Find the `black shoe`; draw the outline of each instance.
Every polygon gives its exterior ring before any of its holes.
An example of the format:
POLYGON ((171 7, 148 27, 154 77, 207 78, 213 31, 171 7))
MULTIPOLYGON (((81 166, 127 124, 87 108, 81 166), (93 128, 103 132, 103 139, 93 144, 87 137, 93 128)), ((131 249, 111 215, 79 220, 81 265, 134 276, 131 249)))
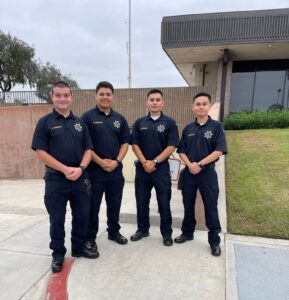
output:
POLYGON ((221 250, 220 246, 211 246, 211 254, 214 256, 220 256, 221 254, 221 250))
POLYGON ((176 243, 180 244, 190 240, 193 240, 194 239, 194 235, 193 235, 190 237, 186 236, 183 234, 181 234, 181 235, 174 239, 175 243, 176 243))
POLYGON ((143 233, 137 230, 130 238, 131 241, 138 241, 145 237, 148 237, 149 236, 149 232, 143 233))
POLYGON ((128 240, 123 236, 119 233, 117 233, 113 235, 109 234, 108 236, 108 239, 114 241, 119 244, 122 245, 127 244, 128 240))
POLYGON ((94 240, 90 240, 85 243, 82 255, 83 257, 91 259, 95 259, 99 257, 99 253, 98 251, 96 242, 94 240))
POLYGON ((90 259, 95 259, 99 257, 99 253, 97 249, 97 245, 96 245, 95 241, 87 241, 84 246, 83 251, 80 253, 76 252, 72 252, 71 256, 72 255, 74 257, 84 257, 90 259))
POLYGON ((63 267, 63 263, 64 261, 63 259, 59 259, 53 258, 51 266, 51 269, 53 273, 57 273, 61 271, 63 267))
POLYGON ((163 240, 163 245, 166 246, 172 246, 173 245, 173 241, 171 237, 172 236, 167 236, 166 238, 164 235, 163 240))
POLYGON ((85 250, 86 249, 90 249, 89 250, 93 249, 97 251, 98 250, 97 245, 95 241, 96 240, 90 239, 92 240, 87 240, 84 245, 85 250))

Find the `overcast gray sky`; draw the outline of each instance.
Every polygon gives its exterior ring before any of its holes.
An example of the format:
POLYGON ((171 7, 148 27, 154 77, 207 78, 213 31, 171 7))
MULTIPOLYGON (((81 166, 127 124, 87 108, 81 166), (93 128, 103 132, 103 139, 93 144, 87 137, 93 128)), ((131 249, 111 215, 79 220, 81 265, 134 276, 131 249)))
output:
MULTIPOLYGON (((37 59, 54 64, 65 74, 70 74, 79 84, 81 88, 94 88, 97 82, 103 80, 111 81, 116 88, 126 88, 128 84, 128 57, 127 53, 128 31, 128 0, 5 0, 0 0, 0 30, 17 37, 35 48, 37 59)), ((162 49, 160 42, 161 21, 163 16, 229 11, 269 9, 289 7, 289 0, 244 0, 240 1, 186 0, 131 0, 132 4, 132 87, 177 86, 187 86, 170 60, 162 49)))

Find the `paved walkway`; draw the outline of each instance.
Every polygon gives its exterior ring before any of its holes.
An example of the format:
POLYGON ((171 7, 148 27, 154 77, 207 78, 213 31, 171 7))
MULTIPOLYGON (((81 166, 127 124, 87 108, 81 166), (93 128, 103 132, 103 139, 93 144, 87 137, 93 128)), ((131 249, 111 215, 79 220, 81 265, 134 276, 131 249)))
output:
MULTIPOLYGON (((161 299, 206 299, 221 300, 226 299, 255 300, 268 299, 289 300, 289 240, 274 240, 255 237, 243 237, 222 233, 222 256, 217 258, 210 255, 206 231, 196 231, 194 240, 181 245, 175 244, 171 247, 164 247, 158 227, 159 221, 155 199, 151 201, 152 226, 149 237, 137 242, 129 242, 126 246, 119 245, 107 239, 106 228, 105 206, 103 203, 100 214, 100 233, 97 241, 101 257, 95 260, 80 258, 74 260, 67 284, 69 300, 98 299, 130 299, 134 300, 161 299)), ((19 180, 15 181, 3 180, 0 185, 0 299, 50 299, 46 294, 47 285, 52 275, 50 271, 49 226, 47 214, 43 202, 44 184, 42 180, 19 180)), ((121 232, 128 238, 135 230, 135 204, 133 183, 126 183, 121 214, 122 224, 121 232)), ((180 233, 180 222, 183 212, 180 192, 173 186, 172 212, 174 217, 174 238, 180 233)), ((68 212, 66 225, 68 257, 70 256, 70 213, 68 212)), ((226 221, 225 204, 221 198, 220 209, 222 223, 226 221)))

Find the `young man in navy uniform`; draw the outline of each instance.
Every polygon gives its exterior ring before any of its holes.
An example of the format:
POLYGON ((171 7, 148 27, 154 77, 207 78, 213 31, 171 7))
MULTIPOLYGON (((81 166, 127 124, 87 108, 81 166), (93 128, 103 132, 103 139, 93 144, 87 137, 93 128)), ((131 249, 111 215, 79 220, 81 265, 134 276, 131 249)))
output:
POLYGON ((122 245, 127 244, 127 239, 120 234, 119 218, 124 182, 124 178, 122 172, 122 161, 128 150, 130 133, 127 121, 123 116, 112 109, 113 97, 114 89, 111 83, 102 80, 96 87, 96 107, 86 112, 82 118, 87 125, 91 135, 94 150, 92 152, 92 161, 89 166, 88 169, 92 185, 92 200, 91 204, 89 228, 85 247, 88 249, 95 249, 97 252, 97 246, 95 241, 99 226, 99 212, 102 198, 104 193, 107 206, 107 223, 108 239, 122 245))
POLYGON ((183 243, 194 238, 194 232, 196 223, 195 218, 195 202, 197 189, 199 189, 204 203, 206 224, 209 230, 208 235, 208 241, 210 245, 212 255, 217 256, 221 256, 220 239, 219 234, 221 230, 218 213, 217 204, 219 191, 217 175, 214 168, 216 162, 220 156, 227 153, 227 148, 225 136, 222 124, 219 122, 211 119, 208 113, 211 106, 211 96, 206 93, 199 93, 193 99, 192 109, 196 117, 196 121, 186 126, 183 131, 182 136, 178 150, 180 157, 186 165, 183 175, 183 185, 182 190, 184 209, 184 217, 181 230, 182 234, 174 240, 177 243, 183 243))
POLYGON ((50 246, 53 258, 51 268, 53 272, 59 272, 62 270, 64 258, 66 251, 64 244, 65 232, 64 226, 67 202, 69 199, 72 213, 72 230, 71 234, 72 256, 78 257, 83 256, 89 258, 96 258, 95 254, 83 249, 87 230, 90 204, 90 194, 89 196, 90 183, 85 169, 91 160, 91 153, 92 145, 88 130, 84 122, 72 114, 71 110, 72 100, 72 94, 70 88, 67 83, 60 81, 54 84, 50 96, 54 105, 53 111, 40 119, 35 130, 32 143, 32 149, 36 151, 36 155, 41 161, 45 163, 45 194, 44 199, 46 208, 50 218, 50 235, 51 239, 50 246))
POLYGON ((136 166, 135 188, 135 192, 137 208, 137 230, 135 234, 130 237, 131 241, 137 241, 149 235, 149 229, 150 225, 149 218, 149 204, 151 196, 151 191, 154 186, 156 191, 158 206, 161 220, 160 229, 163 239, 163 245, 168 246, 174 245, 171 237, 172 233, 172 219, 170 207, 171 193, 171 180, 168 160, 169 156, 173 153, 179 141, 178 130, 174 120, 164 115, 161 111, 164 105, 163 93, 157 89, 152 89, 147 96, 147 107, 149 111, 148 115, 141 118, 137 119, 133 127, 132 134, 132 148, 138 159, 136 166))

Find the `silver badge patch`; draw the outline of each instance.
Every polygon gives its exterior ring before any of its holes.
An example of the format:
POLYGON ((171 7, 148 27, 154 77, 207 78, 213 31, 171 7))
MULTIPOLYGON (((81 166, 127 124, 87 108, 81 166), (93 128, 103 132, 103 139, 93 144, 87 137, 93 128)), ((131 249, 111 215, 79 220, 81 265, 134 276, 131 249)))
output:
POLYGON ((212 132, 208 130, 208 132, 207 130, 204 134, 204 137, 207 139, 211 139, 213 135, 213 133, 212 132))
POLYGON ((157 131, 161 133, 165 131, 165 126, 164 125, 160 125, 157 127, 157 131))
POLYGON ((113 122, 114 127, 119 128, 120 128, 120 122, 116 120, 116 121, 113 122))
POLYGON ((77 132, 82 132, 83 130, 83 128, 80 123, 76 123, 74 126, 75 130, 79 131, 77 132))

